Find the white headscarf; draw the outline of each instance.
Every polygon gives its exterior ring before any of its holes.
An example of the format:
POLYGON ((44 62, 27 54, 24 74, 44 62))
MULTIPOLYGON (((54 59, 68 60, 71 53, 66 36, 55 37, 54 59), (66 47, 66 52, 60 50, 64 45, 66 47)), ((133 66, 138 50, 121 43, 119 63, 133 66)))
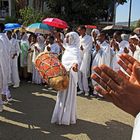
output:
POLYGON ((79 64, 81 60, 80 55, 80 48, 79 50, 80 46, 80 40, 79 35, 75 32, 71 32, 67 34, 66 37, 68 36, 68 40, 69 40, 67 44, 66 42, 66 47, 64 53, 62 57, 62 63, 68 71, 69 71, 69 70, 74 63, 75 63, 79 64))
POLYGON ((121 34, 122 41, 123 40, 129 41, 128 40, 129 36, 126 34, 121 34))
POLYGON ((21 41, 28 41, 28 36, 30 36, 26 33, 25 32, 21 39, 21 41))
POLYGON ((101 32, 97 29, 93 29, 91 33, 92 39, 94 41, 93 33, 94 33, 98 36, 100 33, 101 32))
POLYGON ((40 34, 37 38, 38 44, 41 50, 43 51, 45 47, 44 41, 45 43, 45 38, 41 35, 40 34))
POLYGON ((38 43, 40 44, 44 44, 45 40, 45 38, 41 35, 40 34, 37 38, 38 43))
POLYGON ((93 29, 91 33, 91 36, 93 36, 94 31, 97 35, 97 37, 100 33, 101 32, 97 29, 93 29))
POLYGON ((29 43, 28 38, 29 38, 27 33, 24 33, 24 34, 21 39, 21 44, 24 43, 22 44, 26 43, 29 47, 30 46, 29 43))

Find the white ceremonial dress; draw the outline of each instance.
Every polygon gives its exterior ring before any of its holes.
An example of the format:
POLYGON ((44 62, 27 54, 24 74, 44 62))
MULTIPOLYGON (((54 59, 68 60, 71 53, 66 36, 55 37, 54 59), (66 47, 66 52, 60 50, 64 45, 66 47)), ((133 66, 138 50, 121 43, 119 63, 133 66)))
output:
POLYGON ((33 64, 32 71, 32 83, 39 84, 43 83, 42 82, 41 76, 40 75, 38 71, 35 67, 35 63, 34 65, 36 57, 41 53, 39 52, 42 52, 43 51, 41 47, 40 47, 38 43, 34 43, 36 44, 33 44, 32 49, 33 47, 34 52, 33 50, 32 63, 33 64), (38 50, 35 49, 36 46, 38 50))
POLYGON ((75 124, 76 122, 76 103, 77 87, 78 77, 78 73, 73 71, 73 69, 71 68, 74 63, 78 64, 80 63, 79 54, 79 42, 80 42, 78 34, 74 32, 72 32, 68 33, 69 36, 73 36, 74 40, 74 41, 71 45, 67 45, 65 49, 64 53, 62 57, 62 63, 66 69, 69 73, 69 85, 67 89, 63 91, 59 91, 57 95, 56 105, 55 106, 52 117, 51 122, 52 123, 56 123, 60 125, 62 124, 65 125, 75 124))

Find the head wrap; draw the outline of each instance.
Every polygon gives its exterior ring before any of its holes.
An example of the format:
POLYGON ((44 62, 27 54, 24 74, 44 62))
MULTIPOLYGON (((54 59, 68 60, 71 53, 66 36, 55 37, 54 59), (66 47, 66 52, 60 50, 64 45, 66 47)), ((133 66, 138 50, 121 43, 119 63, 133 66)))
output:
POLYGON ((92 37, 94 32, 95 33, 97 34, 97 37, 100 33, 101 32, 97 29, 93 29, 91 33, 91 35, 92 37))
POLYGON ((66 37, 68 37, 68 43, 66 43, 66 46, 65 51, 62 57, 62 63, 65 67, 68 71, 69 70, 73 64, 74 63, 75 63, 79 64, 81 60, 80 55, 80 48, 79 50, 80 46, 80 40, 79 35, 75 32, 71 32, 67 34, 66 33, 66 37))
POLYGON ((37 38, 38 43, 40 44, 44 44, 45 40, 45 38, 41 35, 40 34, 37 38))

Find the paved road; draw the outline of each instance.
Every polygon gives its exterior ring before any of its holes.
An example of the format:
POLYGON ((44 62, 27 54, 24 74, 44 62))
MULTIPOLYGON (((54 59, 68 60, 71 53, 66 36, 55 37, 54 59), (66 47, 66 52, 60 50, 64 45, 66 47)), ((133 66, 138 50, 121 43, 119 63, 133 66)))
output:
POLYGON ((20 88, 16 89, 11 89, 12 94, 14 98, 14 102, 4 106, 5 111, 0 114, 0 140, 130 140, 131 136, 134 118, 120 110, 110 103, 105 101, 98 100, 94 98, 87 98, 79 96, 77 98, 77 112, 78 120, 76 125, 66 126, 60 126, 50 123, 52 112, 55 105, 56 95, 56 91, 49 91, 43 86, 34 85, 32 84, 22 83, 20 88))

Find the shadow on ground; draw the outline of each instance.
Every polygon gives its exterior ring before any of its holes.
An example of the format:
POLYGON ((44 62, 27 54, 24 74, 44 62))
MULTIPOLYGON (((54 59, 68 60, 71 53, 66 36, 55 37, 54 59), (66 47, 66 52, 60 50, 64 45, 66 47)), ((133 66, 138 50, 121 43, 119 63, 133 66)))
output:
POLYGON ((78 120, 76 125, 66 126, 60 126, 53 124, 50 123, 51 119, 52 112, 55 105, 55 101, 53 98, 49 98, 49 96, 44 96, 44 93, 49 95, 50 94, 55 95, 55 93, 50 93, 43 91, 42 90, 42 86, 32 85, 23 83, 21 87, 17 89, 12 89, 13 96, 15 100, 13 103, 6 105, 6 108, 10 108, 0 114, 1 119, 0 122, 0 140, 72 140, 125 140, 129 140, 131 139, 132 127, 130 126, 114 120, 108 122, 107 121, 105 125, 99 124, 84 120, 78 120))

